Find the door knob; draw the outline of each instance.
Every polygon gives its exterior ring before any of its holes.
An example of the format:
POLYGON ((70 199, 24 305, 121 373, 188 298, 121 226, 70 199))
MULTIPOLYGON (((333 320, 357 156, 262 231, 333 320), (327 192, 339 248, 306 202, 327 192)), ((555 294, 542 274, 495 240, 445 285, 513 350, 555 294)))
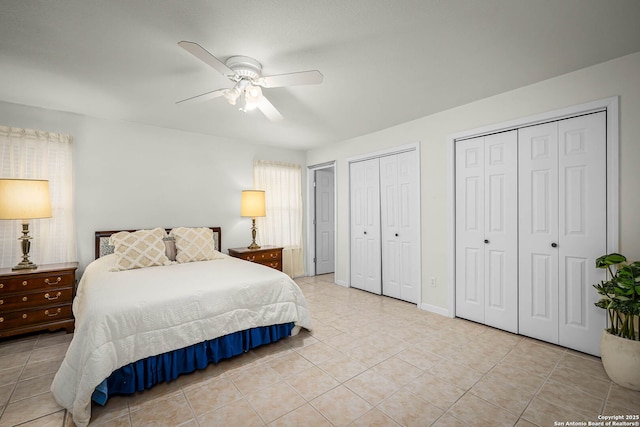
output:
POLYGON ((489 242, 488 238, 487 240, 486 238, 484 241, 485 244, 488 244, 489 242))
POLYGON ((552 247, 555 248, 559 245, 558 244, 554 242, 554 243, 551 244, 552 247))

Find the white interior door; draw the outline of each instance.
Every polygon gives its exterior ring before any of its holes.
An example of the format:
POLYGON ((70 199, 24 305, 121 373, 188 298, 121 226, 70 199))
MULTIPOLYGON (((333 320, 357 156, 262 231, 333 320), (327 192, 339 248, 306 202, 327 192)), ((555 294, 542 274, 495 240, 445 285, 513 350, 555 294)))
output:
POLYGON ((519 129, 519 184, 520 188, 519 203, 519 330, 521 334, 554 343, 558 343, 558 249, 552 245, 558 243, 558 193, 557 122, 519 129))
POLYGON ((455 151, 456 183, 456 265, 455 269, 456 277, 456 316, 477 322, 484 323, 485 300, 484 283, 485 278, 484 241, 485 214, 484 169, 484 136, 457 142, 455 151))
POLYGON ((351 254, 351 286, 381 295, 381 251, 380 228, 380 203, 379 160, 378 158, 350 163, 350 170, 351 254))
POLYGON ((606 327, 605 311, 594 306, 599 297, 592 286, 605 278, 604 270, 595 269, 595 260, 606 252, 606 113, 602 112, 558 121, 559 213, 559 238, 557 251, 559 255, 559 344, 598 356, 601 331, 606 327))
POLYGON ((465 318, 512 332, 518 332, 518 287, 517 194, 518 190, 517 169, 517 131, 510 131, 461 141, 456 144, 456 315, 465 318))
POLYGON ((598 356, 600 334, 606 323, 604 312, 593 305, 597 300, 597 294, 591 287, 605 276, 595 268, 595 259, 606 252, 606 115, 602 112, 521 129, 519 134, 520 218, 520 267, 519 283, 520 295, 519 314, 521 334, 558 344, 598 356))
POLYGON ((317 275, 331 273, 335 271, 335 243, 334 196, 334 171, 332 167, 329 169, 319 169, 315 171, 315 271, 317 275))
POLYGON ((484 324, 517 333, 518 329, 518 208, 517 203, 518 191, 517 168, 517 130, 485 136, 484 141, 484 191, 485 195, 484 210, 484 303, 484 324))
POLYGON ((382 255, 382 294, 417 304, 419 295, 419 287, 421 283, 420 252, 419 244, 420 240, 419 177, 419 163, 416 150, 380 158, 381 225, 382 255))

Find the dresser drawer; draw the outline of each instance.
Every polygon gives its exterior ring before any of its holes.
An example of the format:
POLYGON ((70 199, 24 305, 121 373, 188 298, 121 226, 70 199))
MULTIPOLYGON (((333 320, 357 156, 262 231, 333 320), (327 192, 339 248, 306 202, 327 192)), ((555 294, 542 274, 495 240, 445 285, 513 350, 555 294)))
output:
POLYGON ((73 287, 75 280, 75 276, 74 272, 66 273, 32 274, 27 277, 8 277, 0 279, 0 295, 12 292, 25 292, 65 287, 73 287))
POLYGON ((10 329, 16 327, 22 327, 28 325, 52 322, 52 321, 70 319, 72 312, 71 304, 67 304, 58 306, 28 310, 22 310, 5 313, 0 313, 0 329, 10 329))
POLYGON ((240 258, 253 262, 257 263, 266 264, 270 262, 281 262, 281 251, 269 251, 267 252, 251 253, 241 254, 240 258))
POLYGON ((256 261, 256 263, 270 267, 274 269, 282 271, 281 260, 277 260, 275 261, 256 261))
POLYGON ((73 295, 73 288, 60 288, 32 293, 24 293, 17 295, 16 294, 4 296, 0 294, 0 313, 15 310, 53 305, 57 305, 67 303, 71 303, 73 295))

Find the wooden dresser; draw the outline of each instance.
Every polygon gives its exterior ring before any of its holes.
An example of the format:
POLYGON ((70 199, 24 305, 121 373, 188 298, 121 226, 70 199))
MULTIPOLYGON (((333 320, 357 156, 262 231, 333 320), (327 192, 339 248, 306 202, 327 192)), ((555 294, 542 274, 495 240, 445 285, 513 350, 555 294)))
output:
POLYGON ((74 331, 74 320, 72 316, 72 302, 75 292, 75 274, 78 263, 62 263, 58 264, 39 265, 36 270, 27 270, 13 271, 9 268, 0 269, 0 338, 34 331, 64 329, 69 333, 74 331))
POLYGON ((268 246, 263 246, 259 249, 237 248, 229 248, 228 251, 229 255, 238 258, 243 259, 248 261, 265 265, 280 271, 282 271, 282 247, 268 246))

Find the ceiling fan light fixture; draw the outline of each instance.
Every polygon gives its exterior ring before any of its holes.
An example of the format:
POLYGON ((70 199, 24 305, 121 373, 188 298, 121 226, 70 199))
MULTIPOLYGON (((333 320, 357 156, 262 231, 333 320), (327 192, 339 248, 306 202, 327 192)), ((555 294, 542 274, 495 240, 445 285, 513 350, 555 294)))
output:
POLYGON ((258 104, 257 102, 252 100, 247 97, 246 93, 242 93, 237 104, 239 108, 239 110, 243 112, 247 112, 252 111, 256 109, 258 104))
MULTIPOLYGON (((245 84, 241 85, 240 92, 238 99, 237 105, 241 111, 246 112, 251 111, 256 109, 260 100, 262 97, 262 92, 260 87, 253 85, 244 79, 245 84)), ((240 83, 236 87, 240 86, 240 83)))
POLYGON ((257 102, 261 99, 262 95, 262 91, 260 87, 259 86, 255 86, 250 84, 246 87, 245 92, 245 97, 247 101, 247 103, 257 104, 257 102))
POLYGON ((241 94, 240 89, 239 91, 237 87, 233 87, 235 88, 230 89, 224 93, 224 96, 227 101, 232 105, 236 105, 237 100, 238 98, 241 94))

